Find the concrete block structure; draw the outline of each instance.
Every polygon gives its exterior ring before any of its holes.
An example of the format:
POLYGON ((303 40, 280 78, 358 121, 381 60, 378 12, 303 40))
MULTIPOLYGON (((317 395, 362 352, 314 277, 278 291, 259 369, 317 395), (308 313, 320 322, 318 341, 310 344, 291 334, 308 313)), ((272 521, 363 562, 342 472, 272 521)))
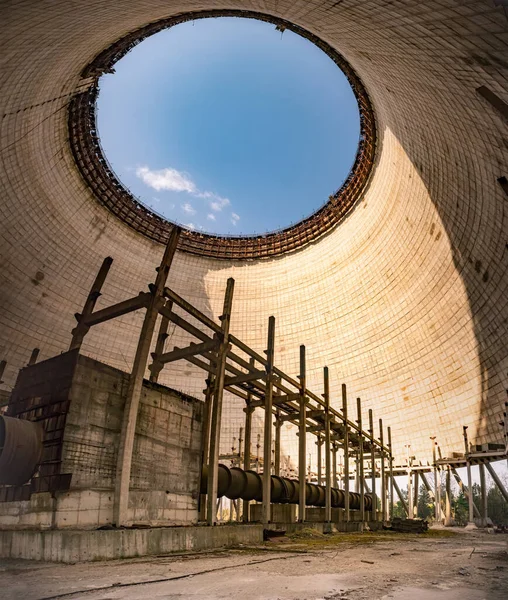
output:
MULTIPOLYGON (((43 428, 43 455, 36 475, 23 486, 0 486, 0 526, 9 529, 94 529, 112 524, 113 519, 114 485, 121 423, 128 377, 125 373, 72 351, 23 369, 18 378, 8 410, 9 415, 27 419, 36 418, 43 428)), ((196 524, 198 519, 198 490, 201 464, 202 402, 155 384, 146 383, 143 390, 134 443, 134 457, 131 472, 128 523, 147 526, 179 526, 196 524)))
MULTIPOLYGON (((97 307, 101 309, 145 290, 164 251, 161 243, 131 226, 136 207, 122 219, 108 209, 78 167, 70 141, 69 104, 92 85, 94 60, 113 44, 152 23, 197 10, 247 10, 282 19, 306 30, 342 55, 360 79, 370 99, 375 120, 376 144, 373 168, 357 203, 324 233, 290 250, 247 259, 210 256, 179 245, 167 284, 215 322, 219 322, 227 279, 236 279, 230 332, 261 353, 265 350, 269 316, 276 316, 275 363, 287 373, 298 375, 300 343, 307 347, 307 387, 322 391, 322 368, 329 366, 331 407, 341 407, 341 384, 347 382, 351 395, 391 426, 395 456, 400 462, 406 455, 406 445, 421 460, 432 459, 431 437, 435 437, 445 457, 463 449, 462 427, 467 425, 470 444, 505 443, 501 422, 508 388, 508 183, 508 22, 505 3, 488 0, 376 0, 335 2, 319 0, 162 1, 91 0, 85 3, 21 1, 2 6, 0 118, 0 360, 7 360, 0 392, 9 394, 35 346, 40 349, 40 360, 65 362, 73 328, 104 256, 115 260, 97 307)), ((0 521, 42 528, 54 525, 92 527, 110 522, 114 440, 120 427, 124 373, 131 371, 143 317, 141 310, 93 328, 85 339, 74 371, 58 370, 52 402, 69 403, 60 457, 49 459, 42 477, 53 477, 64 489, 66 473, 73 473, 70 487, 48 496, 48 489, 35 490, 15 515, 0 505, 0 521), (60 461, 59 472, 52 472, 51 460, 60 461)), ((179 392, 143 387, 132 473, 129 521, 181 524, 196 521, 198 474, 180 451, 198 452, 200 404, 205 386, 205 374, 190 363, 176 362, 161 372, 159 383, 179 392), (178 456, 178 471, 171 461, 156 466, 158 453, 178 456), (162 479, 171 483, 168 495, 162 479)), ((243 403, 225 393, 220 452, 227 453, 244 422, 243 403)), ((281 453, 295 463, 299 453, 295 427, 287 422, 281 430, 281 453)), ((187 346, 190 338, 179 329, 170 330, 167 346, 187 346)), ((253 437, 261 430, 261 410, 254 412, 253 437)), ((316 446, 309 443, 312 466, 316 467, 316 446)), ((24 386, 25 371, 17 383, 24 386)))

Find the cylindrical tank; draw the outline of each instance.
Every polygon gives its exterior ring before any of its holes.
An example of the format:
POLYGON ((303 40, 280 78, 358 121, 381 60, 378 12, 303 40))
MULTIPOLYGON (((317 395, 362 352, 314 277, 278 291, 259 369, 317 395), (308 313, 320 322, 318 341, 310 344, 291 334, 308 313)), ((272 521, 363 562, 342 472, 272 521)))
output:
POLYGON ((43 448, 42 444, 43 434, 43 427, 38 423, 21 419, 0 415, 0 484, 19 485, 26 483, 33 476, 42 457, 43 448))

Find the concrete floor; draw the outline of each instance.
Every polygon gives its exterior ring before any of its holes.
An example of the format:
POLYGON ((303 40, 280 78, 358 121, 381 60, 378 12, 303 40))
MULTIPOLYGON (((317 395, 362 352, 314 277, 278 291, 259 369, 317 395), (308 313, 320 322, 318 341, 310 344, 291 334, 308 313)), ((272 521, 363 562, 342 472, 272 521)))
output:
POLYGON ((421 537, 383 532, 372 534, 346 534, 305 539, 292 538, 268 542, 262 546, 197 554, 69 565, 0 560, 0 598, 31 600, 68 599, 105 600, 153 598, 171 600, 225 599, 262 600, 361 600, 365 599, 420 600, 506 600, 508 596, 508 536, 488 534, 478 531, 457 534, 450 537, 448 531, 433 531, 421 537))

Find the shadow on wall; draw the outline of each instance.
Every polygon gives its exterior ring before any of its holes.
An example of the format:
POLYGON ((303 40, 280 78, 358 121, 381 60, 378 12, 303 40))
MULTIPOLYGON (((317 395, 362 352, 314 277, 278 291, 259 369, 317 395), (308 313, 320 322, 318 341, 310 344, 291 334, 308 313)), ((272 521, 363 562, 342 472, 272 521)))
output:
MULTIPOLYGON (((448 238, 455 269, 463 283, 471 316, 481 384, 481 397, 477 398, 476 421, 470 429, 470 443, 503 443, 503 428, 499 426, 508 392, 508 353, 506 342, 508 331, 508 306, 506 269, 508 265, 508 195, 497 180, 508 172, 508 135, 507 122, 499 112, 476 92, 477 86, 486 85, 495 89, 507 84, 501 73, 508 77, 508 63, 485 42, 486 50, 462 51, 461 61, 464 67, 471 67, 478 74, 473 82, 469 76, 460 81, 460 65, 457 66, 457 80, 449 82, 449 88, 435 85, 423 94, 420 86, 410 91, 405 88, 406 102, 399 106, 402 118, 390 120, 389 125, 423 182, 436 209, 438 220, 427 225, 429 239, 437 243, 442 235, 440 224, 448 238), (417 136, 407 134, 414 125, 412 119, 417 110, 420 123, 428 125, 419 128, 417 136), (461 85, 460 96, 453 97, 457 85, 461 85), (424 97, 431 92, 432 99, 424 97)), ((400 92, 395 81, 386 85, 384 93, 396 97, 400 92)), ((460 362, 470 348, 456 347, 454 359, 460 362)), ((456 423, 457 429, 468 423, 466 414, 456 423)), ((459 414, 461 398, 456 398, 459 414)), ((471 380, 477 375, 470 372, 471 380)))

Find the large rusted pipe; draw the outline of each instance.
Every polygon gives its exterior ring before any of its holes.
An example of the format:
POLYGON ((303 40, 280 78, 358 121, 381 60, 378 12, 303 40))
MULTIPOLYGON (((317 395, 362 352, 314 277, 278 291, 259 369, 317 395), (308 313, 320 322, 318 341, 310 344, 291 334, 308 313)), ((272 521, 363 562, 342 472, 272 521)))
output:
POLYGON ((16 418, 0 415, 0 484, 15 485, 21 485, 30 480, 41 460, 43 448, 42 444, 43 432, 42 426, 38 423, 16 418))
MULTIPOLYGON (((262 476, 254 471, 245 471, 237 467, 229 468, 221 463, 218 468, 218 497, 224 496, 230 499, 235 499, 262 501, 262 476)), ((283 477, 271 475, 271 503, 299 504, 299 481, 283 477)), ((305 496, 307 505, 312 506, 324 507, 326 503, 326 491, 324 486, 306 483, 305 496)), ((345 508, 345 491, 332 487, 331 501, 334 508, 345 508)), ((349 492, 349 505, 351 510, 360 510, 360 494, 353 492, 349 492)), ((206 493, 207 488, 208 470, 206 465, 202 469, 201 486, 201 493, 206 493)), ((371 510, 372 504, 371 497, 368 493, 364 495, 365 510, 371 510)))

